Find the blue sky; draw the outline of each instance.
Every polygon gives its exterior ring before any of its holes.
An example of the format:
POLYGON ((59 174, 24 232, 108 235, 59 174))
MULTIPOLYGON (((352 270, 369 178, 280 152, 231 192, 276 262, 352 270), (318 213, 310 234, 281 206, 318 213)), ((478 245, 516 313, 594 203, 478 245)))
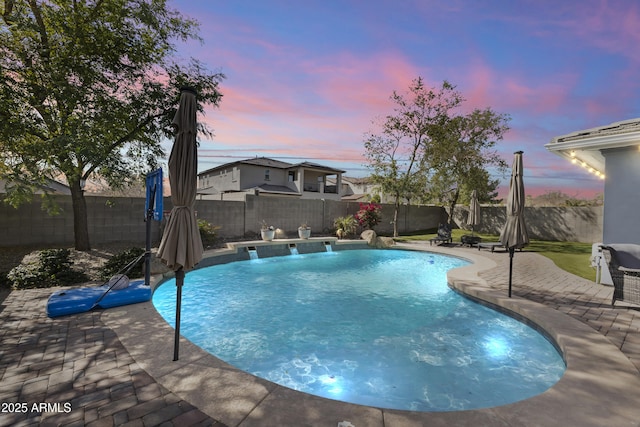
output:
MULTIPOLYGON (((389 98, 394 90, 404 93, 414 78, 422 77, 430 87, 439 87, 444 79, 453 83, 466 99, 464 110, 488 107, 511 116, 510 130, 497 149, 510 165, 515 151, 523 149, 527 195, 560 190, 572 196, 591 197, 603 190, 603 181, 549 152, 543 147, 555 136, 640 116, 640 48, 640 2, 623 0, 503 1, 474 0, 318 1, 214 1, 170 0, 170 6, 199 21, 202 43, 179 44, 180 54, 200 59, 213 71, 222 71, 227 77, 220 86, 224 96, 219 109, 208 108, 203 119, 214 129, 215 137, 201 141, 199 165, 200 171, 240 158, 266 156, 293 162, 309 160, 346 170, 348 176, 365 176, 363 134, 376 129, 372 121, 392 112, 393 106, 389 98)), ((501 178, 506 192, 508 177, 501 178)))

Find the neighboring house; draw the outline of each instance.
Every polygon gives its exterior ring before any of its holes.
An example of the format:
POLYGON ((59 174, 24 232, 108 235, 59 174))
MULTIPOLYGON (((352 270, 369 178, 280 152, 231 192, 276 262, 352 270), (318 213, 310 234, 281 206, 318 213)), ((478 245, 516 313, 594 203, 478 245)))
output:
POLYGON ((607 243, 633 243, 640 244, 640 224, 638 220, 640 209, 640 117, 596 128, 583 130, 556 137, 545 147, 550 151, 569 160, 605 180, 604 193, 603 233, 602 242, 607 243))
MULTIPOLYGON (((374 187, 373 183, 369 177, 357 178, 342 176, 342 181, 341 190, 342 200, 349 201, 368 201, 372 195, 378 192, 374 187)), ((327 184, 335 185, 335 179, 331 178, 327 178, 327 184)))
POLYGON ((246 194, 252 194, 264 196, 285 196, 308 199, 321 199, 340 200, 341 196, 340 191, 343 171, 329 167, 309 162, 305 162, 293 164, 264 157, 257 157, 225 164, 202 172, 198 174, 198 198, 203 199, 232 200, 244 200, 246 194), (333 185, 328 181, 328 177, 333 177, 333 185))
MULTIPOLYGON (((386 195, 381 192, 379 185, 375 184, 370 176, 359 178, 349 177, 342 177, 342 188, 341 192, 343 201, 348 201, 369 202, 374 195, 379 196, 382 203, 394 203, 393 198, 386 195)), ((329 177, 328 182, 335 184, 329 177)))

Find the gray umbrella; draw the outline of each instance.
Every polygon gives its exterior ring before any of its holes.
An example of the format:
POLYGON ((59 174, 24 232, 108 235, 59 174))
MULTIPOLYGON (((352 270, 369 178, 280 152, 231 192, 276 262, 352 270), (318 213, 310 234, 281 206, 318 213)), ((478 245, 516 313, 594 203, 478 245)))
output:
POLYGON ((158 251, 158 257, 176 272, 177 299, 176 304, 176 321, 174 351, 174 361, 178 359, 178 354, 180 330, 180 318, 182 287, 184 283, 185 271, 193 268, 202 258, 203 248, 195 214, 194 206, 196 197, 197 179, 196 108, 196 92, 190 88, 182 88, 179 107, 172 123, 176 129, 175 141, 169 159, 169 177, 173 207, 167 222, 158 251))
POLYGON ((507 202, 506 211, 507 216, 505 225, 500 236, 500 241, 503 246, 509 250, 510 261, 509 274, 509 297, 511 297, 512 282, 513 258, 515 249, 520 249, 529 243, 529 239, 524 217, 525 195, 523 180, 523 170, 522 151, 514 152, 514 159, 507 202))
POLYGON ((471 196, 470 204, 469 209, 469 215, 467 221, 467 225, 470 225, 472 230, 472 236, 474 232, 474 227, 480 223, 480 206, 478 202, 477 195, 477 191, 473 189, 471 196))

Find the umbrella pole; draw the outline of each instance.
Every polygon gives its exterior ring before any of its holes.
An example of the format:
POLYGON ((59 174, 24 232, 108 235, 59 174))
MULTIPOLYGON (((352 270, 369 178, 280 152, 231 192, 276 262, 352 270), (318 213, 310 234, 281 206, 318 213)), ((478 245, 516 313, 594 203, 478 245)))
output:
POLYGON ((156 186, 155 184, 151 191, 151 195, 150 199, 148 203, 149 207, 147 211, 145 220, 146 222, 146 228, 145 251, 145 285, 150 287, 150 273, 151 251, 151 221, 153 217, 154 213, 154 204, 155 198, 156 186))
POLYGON ((184 283, 185 273, 182 267, 176 271, 177 300, 176 301, 176 322, 175 327, 174 350, 174 356, 173 361, 177 361, 179 357, 179 349, 180 327, 181 300, 182 296, 182 287, 184 283))
POLYGON ((509 255, 510 259, 509 270, 509 280, 508 297, 511 298, 512 292, 512 281, 513 261, 514 253, 515 249, 513 248, 509 248, 509 255))

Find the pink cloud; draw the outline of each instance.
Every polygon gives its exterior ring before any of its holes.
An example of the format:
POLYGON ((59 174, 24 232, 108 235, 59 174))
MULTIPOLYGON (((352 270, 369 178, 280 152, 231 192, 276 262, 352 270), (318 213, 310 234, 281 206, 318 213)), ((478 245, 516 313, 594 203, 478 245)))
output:
MULTIPOLYGON (((410 81, 418 75, 417 69, 405 58, 390 51, 363 58, 342 51, 333 56, 291 64, 288 73, 304 75, 304 82, 300 85, 283 80, 269 80, 268 84, 255 81, 248 85, 238 81, 247 79, 231 75, 220 87, 224 95, 220 109, 209 109, 204 120, 216 131, 214 140, 236 148, 259 147, 274 154, 304 154, 312 158, 337 158, 362 162, 364 133, 371 127, 371 122, 376 116, 390 112, 389 96, 394 88, 404 92, 410 81)), ((244 59, 243 69, 255 70, 258 64, 249 59, 244 59)), ((276 64, 284 63, 284 59, 274 58, 276 64)), ((270 79, 273 71, 266 78, 270 79)))
POLYGON ((600 1, 599 6, 585 5, 581 8, 576 8, 572 11, 575 18, 558 24, 564 27, 584 42, 610 53, 617 53, 627 57, 635 62, 640 62, 640 53, 637 48, 640 43, 640 12, 638 3, 634 2, 605 1, 600 1))
POLYGON ((553 80, 538 81, 530 76, 510 70, 495 69, 479 58, 474 58, 466 69, 455 76, 464 84, 458 88, 463 94, 466 100, 465 105, 467 109, 490 107, 499 112, 506 112, 514 115, 519 111, 525 111, 529 115, 543 115, 559 111, 565 108, 575 108, 575 105, 571 105, 571 91, 575 86, 577 77, 567 73, 557 74, 553 80))
POLYGON ((329 58, 322 58, 319 62, 332 65, 318 66, 316 61, 305 64, 304 71, 313 76, 316 81, 315 92, 333 105, 352 112, 361 112, 368 115, 372 119, 371 112, 388 112, 390 105, 389 97, 394 89, 401 93, 408 87, 410 82, 419 75, 419 70, 413 65, 409 59, 404 57, 397 52, 387 51, 361 57, 345 52, 339 53, 329 58))

